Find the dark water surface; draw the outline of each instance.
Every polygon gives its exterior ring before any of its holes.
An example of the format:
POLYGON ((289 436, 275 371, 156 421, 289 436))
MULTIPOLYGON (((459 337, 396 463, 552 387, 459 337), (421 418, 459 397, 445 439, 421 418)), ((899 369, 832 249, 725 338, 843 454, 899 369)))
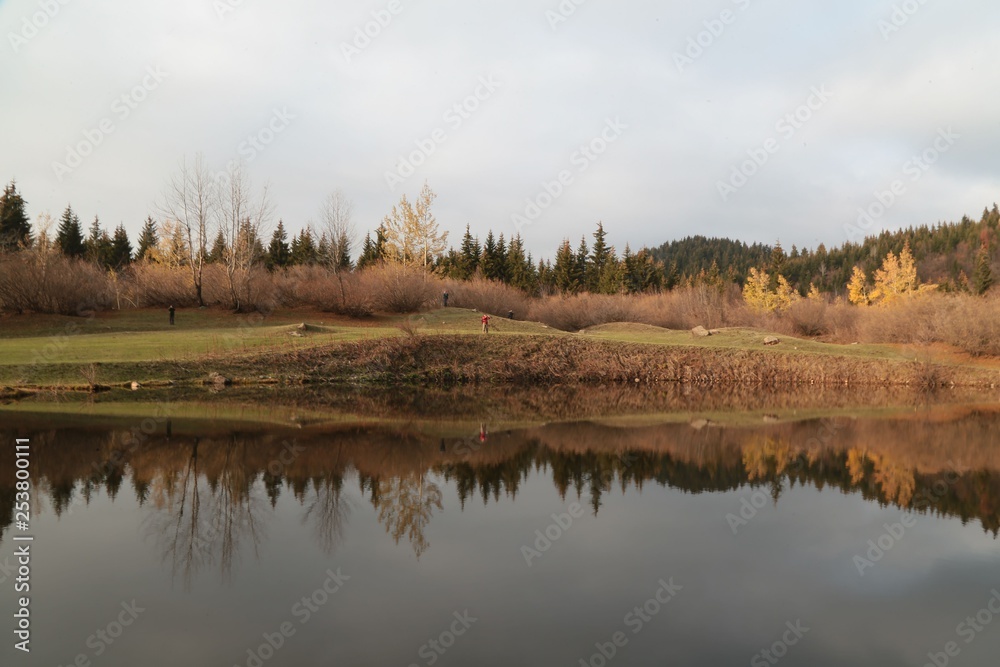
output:
POLYGON ((0 611, 4 626, 1 665, 554 665, 936 665, 993 666, 1000 651, 1000 413, 981 405, 915 407, 889 417, 749 415, 744 419, 628 415, 617 419, 530 420, 524 410, 502 424, 492 411, 480 423, 464 414, 452 421, 395 417, 391 422, 271 424, 163 417, 155 411, 118 420, 0 412, 4 454, 0 469, 0 611), (31 654, 15 650, 16 536, 30 534, 31 654), (15 524, 14 438, 30 438, 31 519, 28 532, 15 524))

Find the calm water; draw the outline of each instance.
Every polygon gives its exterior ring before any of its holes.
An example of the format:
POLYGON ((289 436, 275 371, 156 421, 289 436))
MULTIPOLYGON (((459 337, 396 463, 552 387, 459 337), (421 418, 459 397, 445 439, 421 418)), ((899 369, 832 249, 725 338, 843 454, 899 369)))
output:
POLYGON ((490 422, 422 420, 369 426, 320 424, 286 427, 156 418, 119 420, 63 419, 2 413, 0 426, 6 452, 0 471, 2 665, 447 665, 927 665, 997 665, 1000 613, 1000 415, 988 408, 922 408, 894 418, 749 419, 724 426, 709 419, 530 422, 496 428, 490 422), (12 446, 15 436, 31 439, 31 654, 13 648, 15 544, 12 446))

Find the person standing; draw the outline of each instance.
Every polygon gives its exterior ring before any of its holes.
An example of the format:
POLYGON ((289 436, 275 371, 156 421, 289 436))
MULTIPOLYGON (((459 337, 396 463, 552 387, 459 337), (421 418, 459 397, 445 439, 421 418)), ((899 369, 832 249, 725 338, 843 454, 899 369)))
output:
POLYGON ((169 317, 169 325, 174 325, 175 323, 175 310, 174 306, 170 305, 168 309, 169 317))
POLYGON ((443 303, 443 307, 448 308, 449 293, 448 291, 444 291, 442 295, 443 303))
POLYGON ((489 333, 489 323, 490 319, 491 319, 489 315, 484 313, 482 317, 482 321, 483 333, 489 333))

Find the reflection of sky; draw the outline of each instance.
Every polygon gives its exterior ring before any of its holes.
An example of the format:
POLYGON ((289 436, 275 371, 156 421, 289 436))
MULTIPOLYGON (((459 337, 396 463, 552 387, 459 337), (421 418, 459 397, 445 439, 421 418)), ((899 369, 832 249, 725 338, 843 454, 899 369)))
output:
MULTIPOLYGON (((353 507, 343 541, 331 557, 320 549, 314 527, 303 523, 304 506, 284 489, 275 510, 263 503, 259 518, 266 526, 266 542, 243 549, 228 583, 214 570, 201 571, 188 590, 175 581, 143 526, 150 510, 138 509, 127 480, 114 504, 102 496, 57 521, 50 512, 36 517, 33 569, 34 648, 30 664, 65 664, 87 649, 86 638, 115 617, 122 601, 136 600, 146 610, 95 665, 246 665, 247 649, 285 621, 292 621, 297 633, 268 665, 426 665, 417 650, 448 627, 454 612, 467 609, 479 621, 439 660, 438 665, 576 665, 620 629, 630 638, 614 665, 746 665, 755 653, 780 638, 786 622, 800 619, 811 630, 781 665, 919 665, 951 639, 961 643, 961 665, 993 665, 1000 645, 1000 619, 967 646, 955 633, 955 626, 987 603, 992 588, 1000 586, 1000 544, 977 525, 922 515, 882 560, 860 577, 852 561, 902 513, 830 489, 796 488, 766 507, 734 536, 725 519, 751 491, 691 495, 649 484, 641 491, 610 491, 597 518, 587 510, 529 569, 519 550, 574 499, 560 500, 548 476, 532 473, 514 500, 505 497, 484 507, 480 496, 469 500, 462 512, 453 487, 440 480, 445 509, 435 514, 425 535, 431 547, 417 560, 405 539, 395 546, 353 478, 345 481, 344 492, 353 507), (636 636, 623 624, 624 614, 656 593, 658 579, 673 578, 684 590, 636 636), (290 614, 293 603, 322 584, 328 568, 338 569, 352 578, 306 626, 290 614)), ((0 662, 13 665, 13 648, 4 641, 0 662)), ((10 619, 12 596, 4 594, 0 615, 10 619)))

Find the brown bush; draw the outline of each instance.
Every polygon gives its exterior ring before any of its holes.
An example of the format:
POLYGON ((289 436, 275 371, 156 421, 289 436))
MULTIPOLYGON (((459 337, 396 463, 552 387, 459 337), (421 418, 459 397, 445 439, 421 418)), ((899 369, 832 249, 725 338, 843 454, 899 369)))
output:
POLYGON ((363 282, 359 274, 351 272, 342 272, 335 274, 320 266, 295 266, 275 274, 278 297, 287 305, 307 305, 326 311, 354 317, 370 316, 375 309, 373 292, 363 282))
MULTIPOLYGON (((197 299, 189 270, 182 267, 172 267, 150 262, 141 262, 132 265, 127 272, 123 297, 134 308, 178 306, 179 307, 197 306, 197 299)), ((203 291, 212 292, 214 288, 214 280, 203 281, 203 291)))
POLYGON ((58 253, 27 251, 0 255, 0 311, 23 313, 28 312, 73 315, 109 307, 113 302, 108 274, 102 270, 82 260, 70 259, 58 253))
POLYGON ((499 316, 505 317, 509 311, 513 311, 516 319, 526 319, 529 315, 530 299, 523 291, 500 282, 477 277, 470 281, 463 281, 448 280, 443 282, 442 289, 449 291, 449 304, 456 307, 473 309, 499 316))
POLYGON ((371 295, 375 310, 391 313, 408 313, 417 312, 433 303, 441 292, 442 284, 440 280, 422 269, 387 263, 382 265, 368 268, 359 273, 360 289, 368 291, 371 295))

